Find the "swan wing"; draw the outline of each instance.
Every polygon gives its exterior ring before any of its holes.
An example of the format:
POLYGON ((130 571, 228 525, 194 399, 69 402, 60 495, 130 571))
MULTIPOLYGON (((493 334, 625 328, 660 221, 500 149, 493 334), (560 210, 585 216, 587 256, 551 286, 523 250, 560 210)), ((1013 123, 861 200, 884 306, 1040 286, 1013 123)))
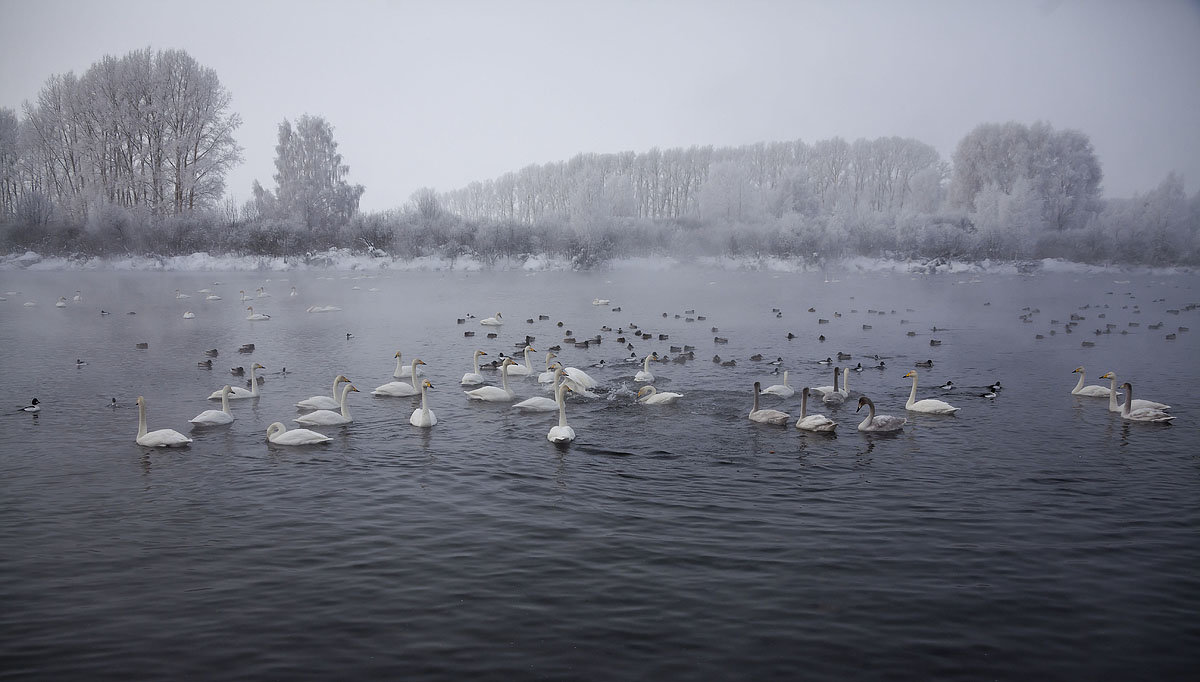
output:
POLYGON ((769 409, 761 409, 750 413, 749 418, 753 421, 761 423, 780 424, 786 424, 790 419, 790 415, 782 411, 769 409))
POLYGON ((485 381, 481 374, 468 372, 464 374, 460 383, 462 385, 476 385, 481 384, 485 381))
POLYGON ((339 413, 329 410, 320 410, 301 416, 293 420, 298 423, 309 425, 338 425, 351 422, 339 413))
POLYGON ((575 433, 572 427, 568 426, 555 426, 550 429, 547 435, 547 439, 551 442, 556 443, 564 443, 573 441, 575 438, 575 433))
MULTIPOLYGON (((573 367, 565 367, 564 373, 581 386, 587 389, 595 388, 598 384, 592 377, 583 370, 573 367)), ((553 375, 550 376, 552 381, 553 375)))
MULTIPOLYGON (((910 411, 932 414, 953 414, 960 409, 953 406, 943 401, 935 399, 923 399, 905 406, 910 411)), ((876 421, 880 418, 876 416, 876 421)))
POLYGON ((188 422, 199 425, 222 425, 232 423, 235 418, 221 410, 206 410, 201 413, 188 422))
POLYGON ((399 397, 404 397, 418 395, 419 391, 408 382, 398 381, 389 382, 376 388, 372 391, 372 395, 376 396, 399 397))
POLYGON ((538 396, 540 397, 532 397, 522 401, 512 406, 515 409, 520 409, 538 411, 553 411, 558 409, 556 401, 551 399, 538 396))
POLYGON ((173 447, 186 445, 192 443, 193 440, 174 430, 170 429, 158 429, 160 430, 151 431, 136 439, 136 441, 139 445, 151 447, 173 447))
POLYGON ((1101 397, 1105 398, 1109 397, 1111 391, 1109 388, 1097 385, 1087 385, 1075 392, 1075 394, 1090 397, 1101 397))
POLYGON ((471 399, 495 402, 507 402, 515 399, 515 395, 511 392, 495 386, 485 386, 473 390, 463 392, 471 399))
POLYGON ((329 396, 314 396, 296 403, 295 407, 303 409, 325 409, 330 410, 339 409, 340 405, 338 401, 329 396))

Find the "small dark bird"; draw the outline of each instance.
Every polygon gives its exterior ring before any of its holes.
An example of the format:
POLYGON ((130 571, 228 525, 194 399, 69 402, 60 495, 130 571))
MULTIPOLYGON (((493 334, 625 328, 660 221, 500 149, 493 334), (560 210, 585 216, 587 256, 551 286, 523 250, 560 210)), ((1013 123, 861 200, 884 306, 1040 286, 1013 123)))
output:
POLYGON ((108 405, 109 408, 114 409, 118 408, 119 406, 115 397, 113 397, 108 405))
POLYGON ((940 387, 943 390, 953 390, 954 388, 953 382, 951 380, 947 380, 945 384, 940 387))
POLYGON ((243 366, 239 366, 230 369, 232 375, 240 377, 245 375, 245 370, 243 366))
POLYGON ((101 309, 100 313, 102 316, 111 314, 108 311, 102 310, 101 309))
POLYGON ((204 354, 209 357, 217 357, 219 353, 216 348, 204 351, 204 354))
POLYGON ((862 367, 861 363, 857 363, 856 367, 852 368, 852 371, 858 372, 862 372, 864 368, 862 367))
POLYGON ((933 367, 933 360, 925 360, 927 361, 914 363, 914 366, 919 367, 925 368, 929 368, 933 367))
POLYGON ((465 331, 464 333, 464 337, 471 337, 475 336, 475 332, 473 331, 465 331))
POLYGON ((825 358, 827 359, 817 361, 818 363, 819 364, 828 365, 832 364, 832 358, 830 357, 825 358))
POLYGON ((197 366, 203 368, 208 369, 212 369, 212 359, 208 359, 204 361, 197 362, 197 366))
POLYGON ((77 359, 76 364, 76 368, 81 367, 87 365, 87 363, 81 359, 77 359))
POLYGON ((349 332, 347 332, 346 335, 345 334, 347 340, 349 340, 353 338, 353 334, 349 332))
POLYGON ((750 360, 755 361, 761 361, 764 357, 760 354, 756 353, 750 357, 750 360))
POLYGON ((20 408, 20 411, 31 413, 37 413, 41 411, 40 401, 36 398, 33 398, 30 405, 20 408))
POLYGON ((929 345, 932 346, 938 346, 942 344, 941 340, 934 339, 930 339, 929 345))
POLYGON ((138 349, 148 349, 148 343, 146 342, 138 342, 135 347, 138 349))
POLYGON ((994 399, 997 394, 993 391, 983 393, 979 394, 979 397, 990 399, 994 399))

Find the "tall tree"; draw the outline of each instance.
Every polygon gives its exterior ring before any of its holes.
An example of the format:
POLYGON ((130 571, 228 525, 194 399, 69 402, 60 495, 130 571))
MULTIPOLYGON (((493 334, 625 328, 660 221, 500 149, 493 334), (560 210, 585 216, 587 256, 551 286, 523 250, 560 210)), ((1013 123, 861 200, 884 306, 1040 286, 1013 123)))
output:
POLYGON ((329 227, 346 222, 358 212, 360 197, 366 189, 361 185, 351 185, 345 180, 350 168, 344 163, 333 135, 333 128, 324 118, 305 114, 297 120, 295 127, 286 119, 279 125, 276 149, 276 188, 272 196, 255 181, 253 190, 256 198, 260 199, 259 213, 295 221, 309 230, 329 227))

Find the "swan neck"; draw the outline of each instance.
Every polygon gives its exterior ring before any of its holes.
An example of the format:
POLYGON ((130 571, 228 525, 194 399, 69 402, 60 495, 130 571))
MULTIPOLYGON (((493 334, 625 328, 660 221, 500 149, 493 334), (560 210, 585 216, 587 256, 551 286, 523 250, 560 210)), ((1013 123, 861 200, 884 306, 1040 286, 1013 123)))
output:
POLYGON ((230 406, 229 401, 229 391, 222 391, 222 411, 231 416, 230 406))
POLYGON ((479 374, 480 370, 479 369, 479 353, 477 352, 473 354, 473 369, 475 374, 479 374))
POLYGON ((783 382, 782 382, 785 387, 789 387, 788 380, 788 372, 789 371, 785 370, 783 376, 783 382))
POLYGON ((348 420, 351 418, 350 412, 348 406, 348 395, 353 384, 347 383, 342 389, 340 400, 340 410, 342 417, 348 420))
POLYGON ((753 392, 754 396, 753 397, 753 401, 752 408, 751 412, 757 412, 759 409, 759 392, 756 388, 753 392))
POLYGON ((556 391, 556 401, 558 405, 559 417, 558 427, 563 427, 567 426, 565 403, 565 399, 564 395, 565 391, 565 386, 560 386, 556 391))
POLYGON ((1122 415, 1127 416, 1130 414, 1133 400, 1133 390, 1131 384, 1126 383, 1123 387, 1125 390, 1125 401, 1122 407, 1122 415))
POLYGON ((251 370, 251 382, 252 386, 251 393, 253 397, 259 397, 259 388, 256 375, 256 368, 252 363, 251 370))
POLYGON ((338 375, 335 379, 333 383, 332 392, 332 397, 336 400, 339 396, 338 392, 338 388, 341 382, 341 375, 338 375))
POLYGON ((147 429, 146 412, 144 402, 139 401, 138 407, 139 409, 139 424, 137 437, 140 438, 147 434, 147 429))
POLYGON ((850 375, 850 368, 847 367, 843 369, 843 373, 841 387, 841 391, 848 394, 848 379, 850 375))
POLYGON ((651 357, 648 354, 644 360, 643 367, 643 371, 649 373, 649 365, 651 357))
POLYGON ((423 381, 421 388, 421 411, 426 414, 428 414, 429 410, 427 403, 426 388, 423 381))
MULTIPOLYGON (((1121 409, 1117 400, 1116 376, 1110 377, 1109 411, 1117 411, 1121 409)), ((1128 398, 1125 399, 1128 403, 1128 398)))
POLYGON ((410 383, 414 389, 418 388, 417 383, 417 361, 415 358, 410 365, 410 383))
POLYGON ((1081 371, 1079 374, 1079 378, 1076 386, 1073 393, 1078 393, 1083 388, 1085 380, 1085 374, 1081 371))
POLYGON ((502 387, 505 392, 509 392, 508 381, 508 373, 507 364, 502 363, 501 368, 502 387))
POLYGON ((805 390, 802 394, 800 417, 802 421, 807 415, 807 406, 808 394, 805 390))
POLYGON ((402 378, 402 356, 399 354, 397 354, 396 359, 396 367, 394 371, 394 378, 398 379, 402 378))
MULTIPOLYGON (((915 403, 916 399, 918 376, 914 373, 912 380, 912 386, 907 404, 908 407, 915 403)), ((872 405, 872 415, 874 410, 872 405)))

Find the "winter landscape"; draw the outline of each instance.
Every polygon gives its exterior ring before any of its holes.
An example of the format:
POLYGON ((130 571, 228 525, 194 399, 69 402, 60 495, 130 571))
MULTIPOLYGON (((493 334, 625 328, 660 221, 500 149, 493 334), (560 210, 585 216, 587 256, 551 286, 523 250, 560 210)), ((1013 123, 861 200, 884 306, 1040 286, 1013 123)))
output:
POLYGON ((1200 90, 1200 8, 1194 3, 981 2, 325 3, 54 2, 4 2, 0 34, 0 365, 11 402, 0 423, 0 679, 1189 679, 1200 662, 1196 427, 1200 308, 1200 90))

